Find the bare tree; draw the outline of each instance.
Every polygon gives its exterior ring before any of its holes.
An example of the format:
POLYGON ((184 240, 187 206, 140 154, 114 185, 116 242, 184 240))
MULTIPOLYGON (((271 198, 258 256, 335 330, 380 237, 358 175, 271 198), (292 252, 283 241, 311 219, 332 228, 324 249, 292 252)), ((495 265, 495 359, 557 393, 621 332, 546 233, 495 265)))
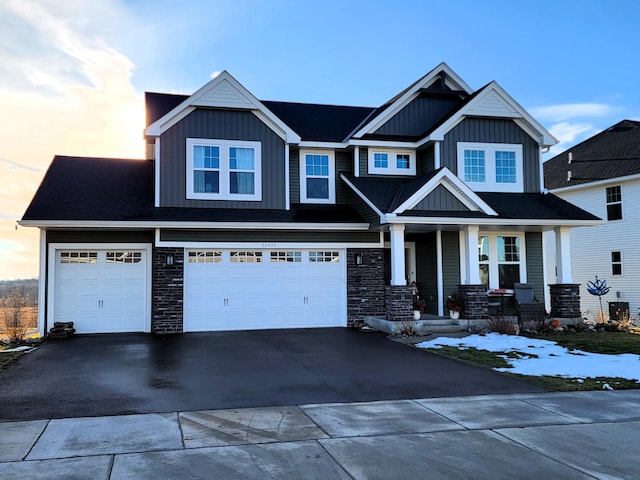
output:
POLYGON ((32 328, 28 321, 27 314, 27 308, 34 304, 33 294, 26 288, 20 286, 16 286, 4 295, 0 300, 0 305, 4 319, 5 333, 11 342, 18 342, 23 340, 26 333, 32 328))

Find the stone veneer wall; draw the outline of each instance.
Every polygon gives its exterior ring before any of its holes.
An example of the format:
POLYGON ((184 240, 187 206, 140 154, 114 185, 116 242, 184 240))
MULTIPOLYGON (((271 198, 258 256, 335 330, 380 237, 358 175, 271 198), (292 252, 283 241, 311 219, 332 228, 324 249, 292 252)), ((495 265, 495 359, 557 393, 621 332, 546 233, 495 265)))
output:
POLYGON ((579 284, 549 284, 550 292, 551 311, 550 313, 551 317, 564 318, 581 318, 579 284))
POLYGON ((385 319, 392 321, 408 321, 413 319, 412 311, 413 303, 413 287, 409 285, 410 286, 385 286, 385 310, 386 308, 385 319))
POLYGON ((466 319, 481 320, 485 320, 489 319, 488 310, 488 300, 487 287, 482 284, 478 285, 458 285, 458 292, 464 297, 465 301, 464 307, 461 313, 461 318, 466 319))
POLYGON ((152 293, 153 297, 152 312, 152 323, 151 332, 156 333, 178 333, 183 332, 183 295, 184 273, 184 248, 155 247, 153 253, 153 282, 152 293), (174 265, 170 266, 166 265, 166 257, 169 253, 174 255, 174 265))
POLYGON ((358 327, 363 325, 365 316, 381 316, 385 314, 384 257, 384 249, 348 249, 346 254, 347 268, 347 326, 358 327), (362 253, 363 261, 362 265, 356 265, 355 256, 362 253))

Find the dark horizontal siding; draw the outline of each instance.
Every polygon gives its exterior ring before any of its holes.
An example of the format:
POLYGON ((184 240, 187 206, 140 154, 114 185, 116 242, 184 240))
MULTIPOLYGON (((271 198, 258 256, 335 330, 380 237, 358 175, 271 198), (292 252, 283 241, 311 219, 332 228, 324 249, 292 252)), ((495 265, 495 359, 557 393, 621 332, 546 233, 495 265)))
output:
POLYGON ((457 97, 445 97, 441 98, 425 97, 418 97, 406 106, 378 129, 376 130, 375 134, 402 135, 423 135, 437 122, 445 115, 451 111, 460 101, 457 97))
POLYGON ((160 152, 160 204, 165 207, 205 207, 285 209, 284 171, 284 141, 249 111, 240 111, 205 109, 197 109, 161 135, 160 152), (258 202, 249 201, 195 200, 186 198, 186 138, 259 141, 262 143, 261 153, 262 183, 262 201, 258 202))
POLYGON ((52 243, 153 243, 154 239, 154 231, 94 231, 72 230, 47 230, 46 240, 47 244, 52 243))
POLYGON ((336 196, 336 204, 350 204, 350 189, 340 178, 340 173, 352 173, 353 155, 351 152, 343 151, 336 151, 335 156, 335 172, 336 176, 335 180, 336 196))
POLYGON ((527 283, 534 284, 534 293, 537 299, 542 302, 544 301, 544 291, 545 287, 544 283, 543 248, 542 232, 527 232, 525 235, 526 253, 527 283))
POLYGON ((312 243, 374 243, 380 241, 378 232, 332 231, 314 231, 313 232, 274 230, 261 231, 251 230, 197 230, 163 229, 160 233, 161 241, 192 242, 240 242, 273 243, 305 242, 312 243))
POLYGON ((432 144, 426 148, 418 150, 416 154, 417 161, 416 170, 418 176, 427 174, 431 172, 435 169, 434 148, 432 144))
POLYGON ((504 119, 467 118, 446 134, 442 147, 442 165, 448 167, 452 172, 457 172, 457 142, 506 143, 523 145, 523 160, 524 192, 540 192, 540 169, 539 144, 532 138, 513 121, 504 119))

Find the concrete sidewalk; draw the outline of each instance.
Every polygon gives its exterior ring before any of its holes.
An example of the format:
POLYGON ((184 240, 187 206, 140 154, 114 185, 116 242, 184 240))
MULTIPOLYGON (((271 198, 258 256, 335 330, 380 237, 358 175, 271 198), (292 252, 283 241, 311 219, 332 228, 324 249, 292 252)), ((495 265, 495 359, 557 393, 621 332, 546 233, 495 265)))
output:
POLYGON ((239 479, 468 479, 613 478, 640 479, 640 462, 636 459, 640 440, 640 391, 619 391, 501 395, 341 404, 328 404, 40 420, 0 423, 0 479, 162 479, 166 478, 239 479))

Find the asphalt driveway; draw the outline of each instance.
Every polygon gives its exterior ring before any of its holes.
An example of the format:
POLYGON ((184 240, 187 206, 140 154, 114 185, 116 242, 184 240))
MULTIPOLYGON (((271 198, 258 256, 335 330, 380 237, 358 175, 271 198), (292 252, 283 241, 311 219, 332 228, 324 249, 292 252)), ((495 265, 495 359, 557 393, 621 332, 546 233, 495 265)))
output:
POLYGON ((542 392, 540 388, 514 378, 471 366, 387 340, 382 333, 363 333, 349 328, 197 333, 165 336, 142 334, 121 334, 81 336, 66 341, 48 342, 0 374, 0 420, 21 420, 250 407, 338 402, 350 402, 493 394, 542 392))

